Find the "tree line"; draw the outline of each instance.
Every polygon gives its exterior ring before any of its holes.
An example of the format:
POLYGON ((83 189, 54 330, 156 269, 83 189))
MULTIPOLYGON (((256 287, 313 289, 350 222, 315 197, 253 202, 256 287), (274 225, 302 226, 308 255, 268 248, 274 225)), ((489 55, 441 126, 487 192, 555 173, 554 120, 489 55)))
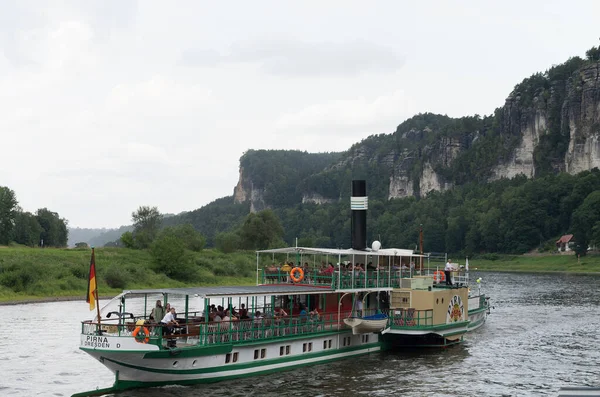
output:
MULTIPOLYGON (((487 184, 471 183, 443 192, 432 192, 422 198, 412 197, 388 200, 369 197, 369 209, 367 215, 367 237, 369 242, 380 240, 384 247, 418 248, 420 230, 424 231, 424 250, 428 252, 448 252, 469 255, 484 253, 500 253, 521 254, 532 250, 551 251, 556 249, 555 242, 561 235, 572 233, 577 244, 575 250, 583 256, 589 246, 600 246, 600 170, 594 169, 575 175, 564 173, 531 180, 523 176, 495 181, 487 184)), ((172 225, 183 219, 198 231, 206 225, 220 224, 219 230, 206 230, 207 245, 228 252, 240 249, 263 249, 295 244, 298 237, 298 245, 337 248, 350 248, 350 211, 349 198, 330 204, 302 203, 287 207, 277 207, 256 213, 241 213, 242 204, 235 204, 229 196, 186 215, 169 218, 172 225), (214 205, 218 205, 219 211, 212 211, 214 205)), ((371 191, 367 179, 367 194, 371 191)))
POLYGON ((38 209, 35 214, 24 211, 19 207, 15 192, 7 187, 0 186, 0 245, 6 245, 14 243, 32 247, 66 247, 68 238, 67 220, 60 217, 58 213, 51 211, 46 208, 38 209))

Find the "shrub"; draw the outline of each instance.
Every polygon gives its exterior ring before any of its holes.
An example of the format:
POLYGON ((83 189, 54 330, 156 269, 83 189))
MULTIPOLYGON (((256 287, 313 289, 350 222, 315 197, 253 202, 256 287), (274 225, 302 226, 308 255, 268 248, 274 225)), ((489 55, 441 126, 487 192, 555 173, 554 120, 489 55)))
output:
POLYGON ((241 243, 241 239, 236 233, 230 232, 223 232, 225 233, 220 233, 216 235, 215 240, 215 244, 217 249, 224 253, 229 253, 233 252, 239 248, 241 243))
POLYGON ((184 244, 181 240, 173 236, 162 236, 154 241, 151 246, 150 252, 153 258, 156 270, 176 280, 187 280, 190 274, 195 271, 194 267, 191 262, 189 255, 186 255, 184 244))
POLYGON ((124 289, 129 281, 129 277, 124 271, 117 267, 112 266, 106 272, 104 276, 104 280, 109 287, 119 289, 124 289))

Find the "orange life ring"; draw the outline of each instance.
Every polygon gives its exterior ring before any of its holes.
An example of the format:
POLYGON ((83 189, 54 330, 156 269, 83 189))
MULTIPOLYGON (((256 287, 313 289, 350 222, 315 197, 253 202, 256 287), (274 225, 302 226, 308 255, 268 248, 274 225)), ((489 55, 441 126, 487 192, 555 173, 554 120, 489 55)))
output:
POLYGON ((290 276, 293 282, 297 283, 301 282, 304 278, 304 273, 303 269, 299 267, 294 267, 290 272, 290 276), (299 272, 299 274, 297 277, 294 273, 299 272))
POLYGON ((138 335, 142 329, 142 327, 141 326, 137 326, 133 332, 132 335, 136 341, 136 342, 141 343, 148 343, 149 341, 150 330, 146 327, 143 327, 143 332, 145 335, 145 339, 141 334, 139 338, 138 335))
POLYGON ((436 271, 434 274, 434 281, 438 282, 442 282, 445 281, 445 273, 442 271, 436 271))

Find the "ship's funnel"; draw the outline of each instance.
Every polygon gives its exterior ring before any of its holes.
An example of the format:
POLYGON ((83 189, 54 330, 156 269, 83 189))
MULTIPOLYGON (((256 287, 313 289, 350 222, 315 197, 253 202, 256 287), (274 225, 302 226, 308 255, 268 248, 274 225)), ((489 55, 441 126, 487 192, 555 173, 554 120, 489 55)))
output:
POLYGON ((366 194, 366 180, 353 180, 352 183, 351 208, 352 216, 351 220, 352 248, 356 250, 364 250, 367 246, 366 223, 366 215, 368 207, 368 198, 366 194))

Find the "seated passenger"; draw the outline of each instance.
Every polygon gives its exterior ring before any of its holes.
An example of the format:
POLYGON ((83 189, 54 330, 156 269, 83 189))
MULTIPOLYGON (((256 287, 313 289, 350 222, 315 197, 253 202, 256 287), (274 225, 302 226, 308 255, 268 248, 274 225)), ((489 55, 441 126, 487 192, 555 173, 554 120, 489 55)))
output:
POLYGON ((262 322, 263 316, 261 312, 260 311, 256 311, 254 318, 254 322, 257 323, 258 323, 262 322))
POLYGON ((280 307, 276 307, 275 310, 275 318, 277 319, 288 316, 288 313, 280 307))
POLYGON ((241 307, 239 311, 239 318, 242 320, 249 319, 248 312, 246 308, 245 309, 245 304, 241 304, 241 307))
POLYGON ((175 308, 171 308, 171 311, 166 314, 161 321, 161 325, 163 325, 163 334, 171 335, 173 332, 174 326, 179 324, 176 319, 176 313, 175 308))
POLYGON ((310 316, 310 319, 314 321, 318 321, 320 319, 320 315, 317 307, 316 307, 311 311, 309 312, 310 316))

